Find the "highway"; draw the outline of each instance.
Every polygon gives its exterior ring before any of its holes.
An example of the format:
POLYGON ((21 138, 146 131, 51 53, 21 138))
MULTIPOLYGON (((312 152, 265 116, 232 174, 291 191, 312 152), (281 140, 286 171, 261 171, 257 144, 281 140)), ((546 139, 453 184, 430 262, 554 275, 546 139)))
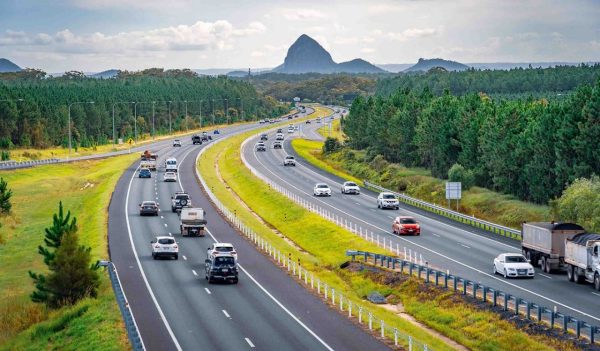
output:
MULTIPOLYGON (((176 157, 179 163, 179 177, 176 183, 162 183, 163 171, 160 167, 151 179, 137 179, 138 161, 129 167, 118 182, 109 207, 109 243, 111 259, 116 266, 146 348, 150 350, 246 350, 254 348, 264 350, 380 350, 389 348, 341 315, 331 310, 318 298, 306 290, 259 252, 223 219, 205 196, 197 182, 194 171, 196 154, 206 145, 191 145, 191 139, 186 137, 181 148, 173 148, 169 141, 154 144, 150 149, 159 151, 159 166, 168 157, 176 157), (238 253, 240 268, 239 284, 209 284, 204 278, 204 263, 207 248, 214 241, 233 243, 238 253), (195 207, 203 207, 207 214, 207 237, 181 237, 179 230, 179 217, 170 209, 170 198, 174 192, 183 189, 188 192, 195 207), (156 235, 172 235, 180 246, 179 260, 152 260, 150 242, 156 235), (138 204, 145 200, 156 200, 162 209, 157 217, 139 217, 138 204)), ((257 124, 238 126, 222 129, 223 136, 263 126, 257 124)))
MULTIPOLYGON (((291 139, 300 135, 316 139, 323 139, 315 130, 327 124, 303 124, 299 133, 287 134, 283 149, 268 148, 267 152, 255 152, 256 137, 248 141, 242 151, 250 164, 260 173, 303 199, 323 208, 342 219, 357 225, 363 230, 380 237, 403 253, 405 248, 431 266, 512 294, 531 302, 552 308, 556 306, 557 310, 596 325, 600 325, 600 293, 594 290, 592 285, 578 285, 568 281, 565 274, 546 274, 537 268, 535 279, 506 279, 499 275, 493 275, 493 258, 503 252, 521 252, 519 242, 455 222, 449 219, 400 203, 400 210, 382 210, 377 208, 376 193, 363 189, 360 195, 342 195, 340 189, 344 180, 321 170, 311 165, 296 154, 290 144, 291 139), (398 236, 391 233, 391 225, 394 218, 399 215, 415 216, 421 224, 421 237, 398 236), (332 197, 318 198, 313 196, 313 187, 318 182, 327 183, 332 190, 332 197), (297 167, 283 167, 283 158, 289 154, 294 155, 297 160, 297 167)), ((275 133, 270 132, 268 146, 274 137, 275 133)))

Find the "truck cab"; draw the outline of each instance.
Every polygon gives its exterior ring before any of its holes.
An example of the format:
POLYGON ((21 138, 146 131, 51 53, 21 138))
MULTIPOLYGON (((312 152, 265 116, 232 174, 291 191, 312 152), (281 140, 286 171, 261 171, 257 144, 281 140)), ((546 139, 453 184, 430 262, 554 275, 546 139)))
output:
POLYGON ((600 234, 586 233, 582 233, 565 240, 565 261, 567 265, 567 276, 569 281, 580 283, 587 282, 593 284, 595 289, 600 291, 600 234))
POLYGON ((165 171, 168 172, 177 172, 177 162, 176 158, 170 157, 172 158, 167 158, 165 162, 165 171))
POLYGON ((204 232, 207 222, 205 218, 205 211, 201 208, 182 208, 180 215, 180 229, 182 236, 205 236, 204 232))

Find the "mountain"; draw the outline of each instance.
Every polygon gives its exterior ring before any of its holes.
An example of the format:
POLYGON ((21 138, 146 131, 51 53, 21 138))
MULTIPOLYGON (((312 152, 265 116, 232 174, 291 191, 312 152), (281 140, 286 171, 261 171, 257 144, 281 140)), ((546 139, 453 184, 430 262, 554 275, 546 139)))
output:
POLYGON ((20 67, 9 60, 4 58, 0 58, 0 73, 11 72, 17 72, 22 70, 20 67))
POLYGON ((119 74, 120 70, 115 69, 112 69, 101 72, 87 75, 87 76, 91 78, 105 79, 114 78, 119 74))
POLYGON ((404 72, 427 71, 431 69, 436 67, 440 67, 448 71, 461 71, 465 70, 469 68, 469 66, 463 64, 455 61, 446 60, 438 58, 432 59, 426 59, 420 58, 416 64, 404 70, 404 72))
POLYGON ((283 64, 273 69, 273 72, 294 74, 309 73, 381 73, 386 72, 380 68, 377 67, 362 59, 356 59, 338 64, 332 58, 329 52, 322 47, 319 43, 307 35, 303 34, 289 48, 283 64))

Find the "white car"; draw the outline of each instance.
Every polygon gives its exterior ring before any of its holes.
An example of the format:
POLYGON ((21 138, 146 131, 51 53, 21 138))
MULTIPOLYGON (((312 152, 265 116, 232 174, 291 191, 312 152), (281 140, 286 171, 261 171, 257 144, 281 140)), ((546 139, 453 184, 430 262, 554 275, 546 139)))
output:
POLYGON ((233 256, 236 262, 237 262, 237 257, 238 259, 237 253, 234 247, 231 243, 213 243, 207 250, 207 257, 212 260, 216 256, 220 254, 229 254, 233 256))
POLYGON ((494 260, 493 274, 502 274, 505 278, 510 277, 524 277, 533 278, 535 274, 533 266, 529 262, 522 254, 516 253, 505 253, 498 255, 494 260))
POLYGON ((355 183, 350 181, 345 181, 347 182, 344 182, 341 188, 341 193, 344 194, 354 194, 358 195, 360 194, 360 190, 359 186, 355 183))
POLYGON ((331 196, 331 190, 327 184, 323 183, 317 183, 314 188, 313 192, 314 196, 331 196))
POLYGON ((289 127, 287 131, 289 133, 293 133, 294 131, 294 127, 289 127))
POLYGON ((280 141, 284 140, 284 136, 283 133, 277 133, 276 136, 275 140, 280 140, 280 141))
POLYGON ((166 172, 177 172, 177 162, 176 158, 172 157, 168 158, 167 158, 165 162, 165 168, 166 172))
POLYGON ((163 178, 164 182, 176 182, 177 180, 177 174, 174 172, 165 172, 163 178))
POLYGON ((179 249, 175 239, 169 236, 158 236, 155 240, 151 241, 152 256, 154 260, 155 259, 166 256, 175 258, 177 261, 179 249))
POLYGON ((393 193, 385 192, 383 192, 378 195, 377 202, 377 207, 383 209, 388 208, 399 209, 399 201, 393 193))
POLYGON ((283 164, 285 166, 296 166, 296 162, 294 156, 289 155, 285 157, 283 164))
POLYGON ((263 141, 259 142, 255 145, 255 150, 258 151, 266 151, 266 146, 263 141))
POLYGON ((181 147, 182 145, 181 146, 181 141, 179 139, 175 139, 173 142, 173 147, 181 147))

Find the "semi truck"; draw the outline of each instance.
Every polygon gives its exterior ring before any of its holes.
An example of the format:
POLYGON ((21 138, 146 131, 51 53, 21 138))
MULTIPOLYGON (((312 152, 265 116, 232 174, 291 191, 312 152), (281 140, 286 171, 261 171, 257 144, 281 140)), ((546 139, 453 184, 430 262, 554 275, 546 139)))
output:
POLYGON ((565 258, 565 240, 569 239, 578 234, 585 232, 584 228, 574 223, 544 222, 533 222, 529 223, 525 222, 522 226, 522 253, 533 266, 538 266, 547 273, 551 273, 551 271, 565 268, 564 256, 565 258))
POLYGON ((570 281, 578 283, 588 282, 593 284, 595 289, 600 291, 600 234, 586 233, 578 234, 565 241, 565 262, 567 265, 567 276, 570 281))
POLYGON ((180 229, 182 236, 204 236, 204 230, 207 223, 205 216, 204 210, 201 208, 182 208, 180 215, 180 229))

